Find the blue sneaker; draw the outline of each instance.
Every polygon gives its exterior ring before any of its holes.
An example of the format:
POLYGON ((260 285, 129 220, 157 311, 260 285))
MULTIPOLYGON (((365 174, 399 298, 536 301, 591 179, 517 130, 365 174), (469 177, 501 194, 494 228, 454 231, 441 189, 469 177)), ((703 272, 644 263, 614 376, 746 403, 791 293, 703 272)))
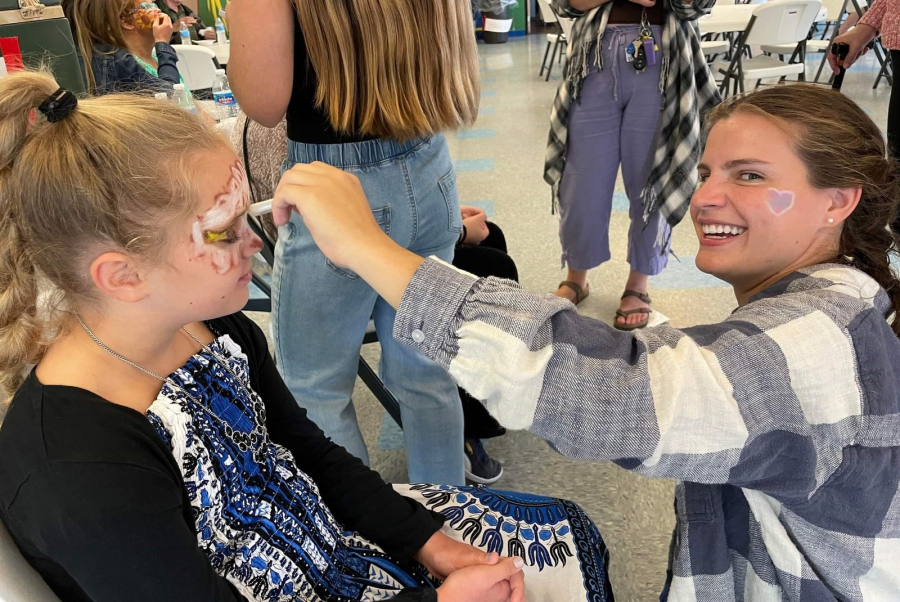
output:
POLYGON ((489 456, 486 451, 480 439, 473 438, 465 440, 464 449, 464 455, 465 473, 467 480, 471 481, 478 484, 487 485, 493 484, 501 478, 503 474, 503 469, 500 463, 489 456))

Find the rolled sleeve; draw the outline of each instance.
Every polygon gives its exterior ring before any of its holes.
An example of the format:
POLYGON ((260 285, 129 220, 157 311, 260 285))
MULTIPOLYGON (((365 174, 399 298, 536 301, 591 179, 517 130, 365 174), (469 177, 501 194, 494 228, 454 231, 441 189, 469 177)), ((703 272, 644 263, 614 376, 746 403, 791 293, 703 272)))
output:
POLYGON ((447 369, 457 349, 456 330, 461 322, 460 309, 479 281, 475 276, 459 270, 439 260, 432 258, 423 262, 414 275, 403 296, 394 323, 393 336, 398 342, 410 346, 447 369))

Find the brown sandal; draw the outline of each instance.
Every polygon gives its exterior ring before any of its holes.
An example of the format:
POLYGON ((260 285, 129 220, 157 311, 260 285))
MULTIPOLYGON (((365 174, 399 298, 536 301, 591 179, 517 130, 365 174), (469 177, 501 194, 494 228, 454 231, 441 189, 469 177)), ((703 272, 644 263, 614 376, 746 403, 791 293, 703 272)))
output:
POLYGON ((565 286, 571 289, 575 294, 575 300, 572 302, 577 306, 590 295, 589 284, 588 284, 583 288, 577 283, 570 281, 562 281, 558 286, 558 288, 565 286))
MULTIPOLYGON (((649 320, 649 316, 653 311, 649 308, 639 308, 631 310, 616 310, 616 317, 620 317, 624 319, 632 315, 639 314, 646 314, 645 319, 640 322, 632 324, 621 324, 614 320, 614 327, 619 330, 624 331, 631 331, 645 327, 649 320)), ((621 299, 634 296, 650 306, 651 300, 647 294, 631 290, 626 289, 621 299)))

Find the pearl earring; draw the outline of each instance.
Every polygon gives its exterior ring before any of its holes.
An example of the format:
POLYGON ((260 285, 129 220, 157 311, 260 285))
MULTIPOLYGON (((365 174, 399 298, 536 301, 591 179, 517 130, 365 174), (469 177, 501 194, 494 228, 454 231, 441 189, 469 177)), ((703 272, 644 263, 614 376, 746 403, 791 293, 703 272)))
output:
POLYGON ((834 218, 828 218, 827 221, 829 224, 833 224, 834 222, 834 218))

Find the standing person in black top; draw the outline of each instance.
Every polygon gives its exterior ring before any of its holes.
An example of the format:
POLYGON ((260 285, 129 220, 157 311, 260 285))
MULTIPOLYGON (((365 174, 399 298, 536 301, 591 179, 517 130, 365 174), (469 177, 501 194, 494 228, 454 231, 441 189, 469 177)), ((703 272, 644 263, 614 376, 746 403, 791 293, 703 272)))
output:
MULTIPOLYGON (((289 141, 287 165, 320 161, 358 174, 380 225, 398 244, 420 255, 452 260, 455 243, 462 229, 454 171, 442 132, 473 123, 477 115, 480 89, 476 48, 469 4, 464 0, 435 0, 420 3, 391 0, 342 0, 323 2, 304 0, 232 0, 227 7, 231 38, 229 81, 242 108, 252 120, 273 128, 286 114, 289 141)), ((360 349, 369 319, 374 319, 382 349, 381 376, 400 403, 410 481, 463 484, 463 417, 455 384, 434 362, 392 340, 395 311, 357 276, 326 261, 302 221, 296 218, 283 228, 277 245, 273 287, 273 322, 279 368, 293 395, 325 433, 367 463, 368 455, 351 399, 360 349)))
POLYGON ((523 600, 522 559, 504 559, 458 542, 439 531, 444 518, 394 490, 356 458, 326 438, 297 405, 277 373, 260 329, 238 311, 247 301, 250 258, 261 246, 245 220, 250 195, 236 154, 211 126, 165 102, 136 95, 100 97, 79 101, 47 75, 24 72, 0 80, 0 403, 11 399, 0 434, 0 517, 25 557, 64 602, 177 601, 218 602, 385 599, 450 602, 523 600))
MULTIPOLYGON (((275 128, 267 128, 250 120, 242 111, 231 134, 231 145, 248 164, 244 165, 255 200, 272 199, 281 174, 281 167, 287 157, 286 123, 283 119, 275 128)), ((461 215, 464 227, 455 248, 454 265, 480 276, 495 276, 518 281, 518 274, 514 261, 506 252, 506 243, 502 230, 495 224, 488 222, 484 211, 475 207, 461 206, 461 215)), ((502 435, 506 431, 489 414, 482 404, 460 389, 464 418, 465 446, 465 471, 467 480, 480 484, 493 484, 502 477, 503 471, 501 464, 487 454, 481 440, 502 435)), ((271 215, 262 215, 259 221, 270 240, 277 241, 278 236, 271 215)))

